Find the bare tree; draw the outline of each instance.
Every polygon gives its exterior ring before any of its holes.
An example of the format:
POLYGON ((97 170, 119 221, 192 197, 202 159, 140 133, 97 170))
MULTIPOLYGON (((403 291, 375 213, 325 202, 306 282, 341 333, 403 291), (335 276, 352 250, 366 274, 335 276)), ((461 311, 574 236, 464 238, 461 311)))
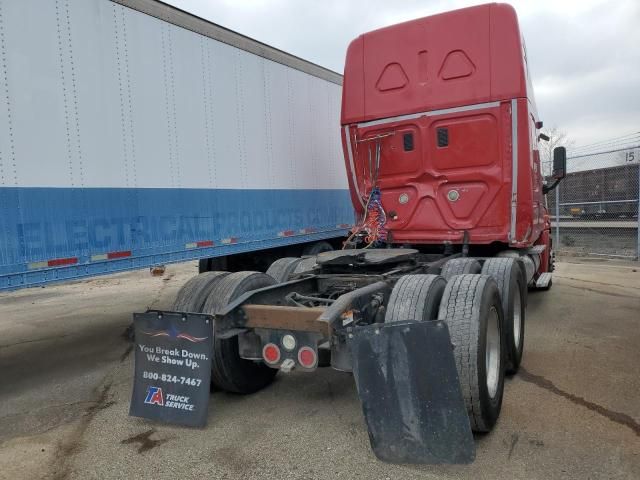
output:
POLYGON ((556 126, 552 126, 551 128, 542 128, 541 133, 549 137, 549 141, 545 141, 541 140, 538 144, 540 156, 542 172, 543 176, 550 176, 552 171, 553 157, 553 149, 559 146, 563 146, 569 149, 576 143, 571 139, 569 137, 567 133, 556 126))

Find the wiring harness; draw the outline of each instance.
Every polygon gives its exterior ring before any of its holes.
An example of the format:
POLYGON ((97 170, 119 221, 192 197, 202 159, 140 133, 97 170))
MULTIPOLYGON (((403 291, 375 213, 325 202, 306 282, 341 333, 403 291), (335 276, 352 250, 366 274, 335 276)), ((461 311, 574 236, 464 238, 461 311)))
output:
POLYGON ((362 242, 366 243, 365 248, 378 245, 387 240, 387 231, 385 227, 387 217, 381 202, 379 187, 373 187, 369 195, 364 214, 363 220, 360 224, 353 227, 349 237, 345 242, 345 247, 352 244, 362 242))
POLYGON ((356 150, 359 143, 368 142, 368 159, 371 189, 367 197, 362 222, 352 228, 350 235, 344 243, 343 249, 353 247, 362 242, 367 244, 364 248, 379 245, 387 240, 387 231, 386 226, 387 217, 382 204, 380 190, 377 184, 380 167, 382 145, 381 145, 383 138, 396 134, 392 132, 361 140, 356 141, 356 150), (375 142, 374 151, 372 153, 371 143, 375 142))

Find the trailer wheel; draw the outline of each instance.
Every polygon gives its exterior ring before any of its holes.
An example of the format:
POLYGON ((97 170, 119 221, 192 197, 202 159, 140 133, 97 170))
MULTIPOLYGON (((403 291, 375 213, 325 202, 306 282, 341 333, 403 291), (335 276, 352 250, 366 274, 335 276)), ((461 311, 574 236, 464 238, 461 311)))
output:
MULTIPOLYGON (((237 336, 226 339, 214 338, 214 345, 212 357, 212 382, 214 386, 229 392, 245 394, 256 392, 271 383, 278 371, 260 363, 243 359, 239 355, 237 336)), ((223 277, 210 292, 203 309, 204 313, 216 313, 242 294, 263 287, 273 285, 277 282, 268 275, 258 272, 236 272, 223 277)))
POLYGON ((269 267, 266 272, 266 274, 272 277, 279 283, 288 281, 290 275, 292 275, 296 267, 301 261, 303 259, 296 257, 283 257, 273 262, 269 267))
POLYGON ((448 282, 454 275, 469 274, 476 274, 481 272, 481 265, 476 259, 470 258, 454 258, 445 263, 441 270, 441 274, 448 282))
POLYGON ((328 242, 324 241, 320 241, 312 244, 309 244, 304 247, 302 256, 306 256, 317 255, 320 253, 334 250, 333 246, 328 242))
POLYGON ((385 318, 385 323, 407 320, 423 321, 436 319, 442 296, 446 286, 446 281, 442 276, 427 274, 403 275, 395 285, 391 293, 387 306, 385 318))
POLYGON ((205 272, 193 277, 185 283, 179 291, 173 305, 173 310, 197 313, 201 313, 206 300, 209 294, 220 279, 229 274, 228 272, 219 272, 205 272))
POLYGON ((523 354, 524 342, 526 299, 527 289, 523 270, 514 258, 492 258, 485 261, 481 273, 493 277, 497 284, 500 293, 504 317, 505 351, 506 373, 515 374, 519 368, 523 354))
POLYGON ((498 287, 494 279, 485 275, 465 274, 452 277, 445 289, 437 318, 447 323, 454 348, 454 354, 461 387, 472 430, 479 432, 489 432, 495 424, 501 410, 504 382, 504 359, 502 323, 502 309, 498 287))

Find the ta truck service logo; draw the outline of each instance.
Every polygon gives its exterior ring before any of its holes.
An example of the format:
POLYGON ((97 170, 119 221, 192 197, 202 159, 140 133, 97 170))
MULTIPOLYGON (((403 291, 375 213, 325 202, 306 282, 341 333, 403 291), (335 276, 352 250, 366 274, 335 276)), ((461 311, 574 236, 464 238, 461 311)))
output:
POLYGON ((210 315, 173 312, 147 311, 149 312, 134 314, 135 344, 135 372, 130 410, 130 415, 158 421, 195 427, 205 426, 207 420, 210 396, 211 366, 211 357, 213 350, 213 319, 210 315))
POLYGON ((161 407, 173 408, 182 410, 193 411, 194 405, 190 403, 190 398, 182 395, 168 394, 166 396, 166 402, 162 387, 150 386, 147 390, 147 394, 144 403, 151 405, 157 405, 161 407))
POLYGON ((164 400, 162 388, 153 386, 149 386, 147 391, 147 395, 144 401, 145 404, 164 406, 164 400))

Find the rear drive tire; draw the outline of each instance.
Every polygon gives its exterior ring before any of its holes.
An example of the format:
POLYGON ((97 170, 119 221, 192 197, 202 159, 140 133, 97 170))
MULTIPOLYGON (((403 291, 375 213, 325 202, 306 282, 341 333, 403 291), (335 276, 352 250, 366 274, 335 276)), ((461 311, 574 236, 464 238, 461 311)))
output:
MULTIPOLYGON (((212 357, 212 381, 213 385, 228 392, 244 394, 253 393, 263 388, 271 383, 277 373, 276 369, 271 368, 262 363, 242 359, 239 355, 237 336, 226 339, 221 339, 214 336, 214 345, 212 357)), ((221 279, 211 291, 204 305, 203 312, 213 314, 220 311, 235 299, 244 293, 257 289, 276 284, 275 280, 271 276, 258 272, 234 272, 221 279)))
POLYGON ((178 292, 176 299, 173 304, 173 310, 186 312, 201 313, 206 300, 209 294, 220 279, 229 274, 228 272, 204 272, 188 280, 178 292))
POLYGON ((455 258, 446 262, 442 268, 440 273, 448 282, 454 275, 469 274, 476 274, 481 272, 481 265, 476 259, 470 258, 455 258))
POLYGON ((265 273, 275 279, 277 283, 281 283, 286 282, 293 273, 296 267, 301 261, 303 259, 296 257, 283 257, 273 262, 269 267, 265 273))
POLYGON ((385 318, 385 323, 409 320, 424 321, 436 319, 442 296, 446 286, 446 280, 439 275, 423 274, 402 276, 395 285, 391 293, 387 307, 385 318))
POLYGON ((500 414, 504 384, 504 362, 502 309, 498 287, 494 279, 485 275, 465 274, 452 277, 446 286, 440 306, 438 319, 447 322, 454 350, 454 355, 465 405, 468 413, 472 430, 476 432, 488 432, 493 428, 500 414))
POLYGON ((512 258, 492 258, 485 261, 482 270, 482 274, 491 276, 496 281, 500 294, 504 317, 503 321, 505 342, 505 351, 506 373, 515 374, 518 370, 522 359, 524 343, 526 301, 527 290, 524 272, 516 260, 512 258))
POLYGON ((302 258, 300 262, 296 266, 291 275, 296 275, 302 273, 312 273, 313 269, 317 264, 316 260, 316 256, 312 256, 310 257, 302 258))

